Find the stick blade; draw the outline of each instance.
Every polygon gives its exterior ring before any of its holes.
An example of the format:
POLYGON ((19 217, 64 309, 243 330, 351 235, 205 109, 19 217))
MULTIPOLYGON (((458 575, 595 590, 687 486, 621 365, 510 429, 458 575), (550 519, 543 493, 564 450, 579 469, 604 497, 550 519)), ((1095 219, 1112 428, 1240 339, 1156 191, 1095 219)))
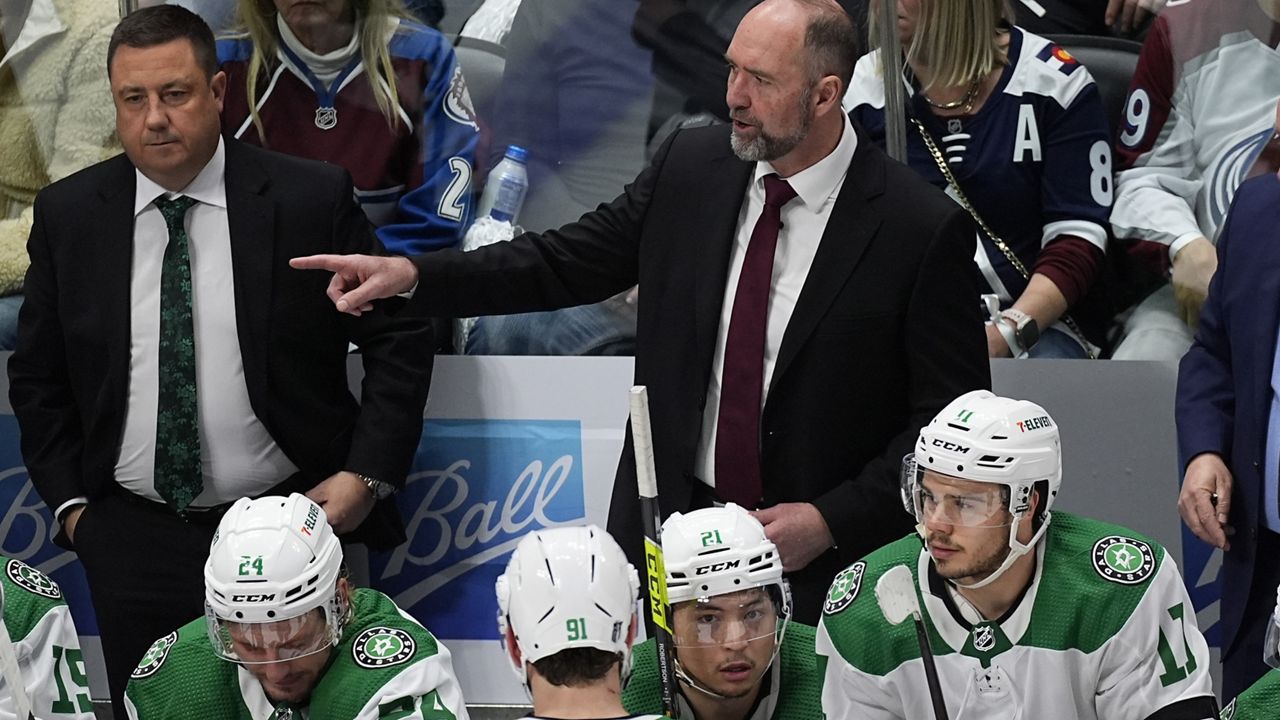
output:
POLYGON ((882 613, 891 624, 897 625, 919 612, 915 583, 910 570, 906 565, 897 565, 879 577, 875 587, 875 594, 882 613))

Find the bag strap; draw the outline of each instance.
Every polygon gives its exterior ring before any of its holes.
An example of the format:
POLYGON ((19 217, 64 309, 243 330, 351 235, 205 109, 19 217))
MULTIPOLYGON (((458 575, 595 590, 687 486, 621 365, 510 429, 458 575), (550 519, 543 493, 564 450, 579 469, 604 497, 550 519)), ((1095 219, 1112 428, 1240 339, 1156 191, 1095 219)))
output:
MULTIPOLYGON (((952 189, 956 198, 981 229, 993 242, 1025 280, 1030 280, 1030 273, 1025 265, 1000 236, 996 234, 977 212, 974 206, 969 200, 951 170, 948 163, 919 119, 911 116, 910 120, 918 131, 925 145, 944 178, 952 189)), ((1063 313, 1060 319, 1076 337, 1086 351, 1090 359, 1097 359, 1092 345, 1069 314, 1063 313)))

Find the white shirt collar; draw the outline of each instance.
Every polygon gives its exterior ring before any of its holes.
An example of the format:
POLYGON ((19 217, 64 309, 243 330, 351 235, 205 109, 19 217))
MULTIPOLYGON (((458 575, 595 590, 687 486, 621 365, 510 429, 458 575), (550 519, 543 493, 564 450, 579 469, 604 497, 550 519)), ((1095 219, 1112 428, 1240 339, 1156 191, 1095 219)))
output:
POLYGON ((135 217, 148 207, 159 196, 173 197, 179 195, 186 195, 201 203, 226 209, 225 174, 225 149, 224 140, 220 137, 213 157, 193 180, 179 192, 171 192, 162 187, 135 168, 136 180, 135 208, 134 213, 135 217))
MULTIPOLYGON (((838 191, 846 175, 857 145, 857 139, 849 117, 845 114, 841 137, 833 151, 819 161, 789 177, 785 178, 808 209, 812 212, 819 212, 828 198, 838 191)), ((777 172, 769 162, 761 161, 756 163, 753 181, 758 187, 763 187, 763 177, 777 172)))

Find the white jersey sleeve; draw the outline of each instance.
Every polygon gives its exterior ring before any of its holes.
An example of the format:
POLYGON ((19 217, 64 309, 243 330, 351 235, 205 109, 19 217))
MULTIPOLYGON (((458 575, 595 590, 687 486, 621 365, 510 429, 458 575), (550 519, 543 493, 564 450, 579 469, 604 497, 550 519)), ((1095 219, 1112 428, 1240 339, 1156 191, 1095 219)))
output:
POLYGON ((889 682, 886 678, 862 672, 845 660, 834 645, 827 631, 824 618, 818 627, 815 643, 815 651, 826 660, 822 691, 822 709, 827 718, 857 718, 861 720, 905 720, 905 714, 889 709, 894 708, 902 711, 897 693, 888 688, 889 682))
POLYGON ((1155 714, 1170 720, 1204 720, 1211 717, 1210 710, 1213 691, 1209 674, 1209 657, 1207 643, 1198 629, 1193 606, 1172 558, 1166 552, 1149 588, 1127 622, 1109 642, 1102 657, 1096 703, 1099 717, 1111 720, 1143 720, 1155 714))
POLYGON ((469 718, 458 681, 452 667, 449 651, 442 643, 433 656, 409 665, 372 695, 353 720, 375 720, 392 716, 405 720, 465 720, 469 718))
POLYGON ((1193 210, 1203 182, 1196 160, 1194 119, 1184 105, 1175 98, 1175 62, 1167 19, 1158 18, 1144 44, 1126 102, 1124 124, 1120 129, 1117 145, 1119 168, 1116 179, 1116 195, 1111 215, 1112 228, 1117 238, 1153 242, 1170 247, 1171 254, 1202 233, 1193 210))

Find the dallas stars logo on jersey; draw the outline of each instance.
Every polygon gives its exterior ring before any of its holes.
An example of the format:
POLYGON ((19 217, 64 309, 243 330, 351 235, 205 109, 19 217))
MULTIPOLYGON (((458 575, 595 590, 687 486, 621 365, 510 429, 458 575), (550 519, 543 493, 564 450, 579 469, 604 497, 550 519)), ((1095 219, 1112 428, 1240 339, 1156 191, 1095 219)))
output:
POLYGON ((5 571, 10 580, 22 588, 32 593, 53 599, 59 599, 63 596, 59 587, 47 576, 38 570, 16 559, 10 559, 6 564, 5 571))
POLYGON ((1092 554, 1095 568, 1103 578, 1122 584, 1131 585, 1139 584, 1148 579, 1155 571, 1155 556, 1150 546, 1143 541, 1121 536, 1113 535, 1102 538, 1095 543, 1092 554))
POLYGON ((405 631, 395 628, 381 626, 367 629, 358 636, 353 643, 352 650, 356 663, 362 667, 373 669, 388 667, 405 662, 412 658, 416 649, 416 644, 412 637, 405 631))
POLYGON ((131 676, 140 679, 154 674, 164 663, 171 649, 178 642, 178 632, 175 631, 155 641, 146 652, 131 676))

